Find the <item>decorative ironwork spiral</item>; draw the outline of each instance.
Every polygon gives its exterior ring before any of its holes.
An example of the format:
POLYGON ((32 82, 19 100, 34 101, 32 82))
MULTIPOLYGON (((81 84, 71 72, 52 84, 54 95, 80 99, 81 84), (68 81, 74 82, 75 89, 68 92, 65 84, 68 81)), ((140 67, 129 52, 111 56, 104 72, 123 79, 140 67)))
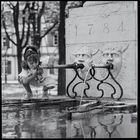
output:
POLYGON ((83 69, 85 65, 81 64, 74 63, 72 64, 59 65, 47 67, 41 67, 43 68, 50 69, 54 68, 58 68, 73 69, 75 72, 75 74, 73 78, 67 86, 67 95, 71 98, 75 98, 77 96, 77 92, 75 90, 77 86, 83 83, 87 85, 86 86, 84 90, 83 89, 83 94, 87 97, 89 97, 86 92, 86 91, 90 89, 90 86, 88 82, 91 80, 95 80, 95 81, 99 82, 97 86, 97 90, 101 92, 101 95, 98 97, 96 98, 102 98, 104 95, 104 91, 101 87, 101 85, 105 84, 110 86, 113 90, 113 93, 111 93, 111 98, 119 100, 122 98, 123 94, 123 88, 121 86, 116 80, 113 76, 111 72, 111 69, 113 69, 113 64, 109 63, 108 63, 104 66, 92 66, 89 71, 90 77, 84 81, 84 80, 80 75, 78 69, 83 69), (96 73, 95 69, 100 69, 99 68, 108 70, 107 71, 107 72, 106 76, 102 79, 100 79, 96 77, 96 73), (111 78, 118 86, 120 90, 120 96, 117 98, 114 97, 115 94, 116 96, 116 89, 113 85, 113 84, 106 81, 110 76, 111 78), (77 82, 74 86, 73 83, 73 82, 78 78, 80 81, 81 82, 77 82), (72 87, 72 89, 70 92, 70 87, 72 87))
MULTIPOLYGON (((89 81, 93 79, 94 79, 94 80, 99 82, 97 86, 97 90, 100 91, 101 91, 101 93, 100 97, 96 97, 98 98, 102 98, 104 95, 104 90, 101 88, 99 87, 103 84, 109 85, 113 90, 113 93, 111 93, 111 98, 119 100, 122 98, 123 94, 123 88, 121 86, 116 80, 113 76, 110 70, 113 69, 113 65, 112 64, 108 64, 104 66, 92 66, 90 70, 90 73, 91 77, 86 80, 85 84, 87 85, 84 90, 83 92, 86 97, 89 97, 86 92, 86 91, 90 89, 90 86, 88 82, 89 81), (98 68, 107 69, 107 73, 105 77, 102 79, 98 79, 96 76, 95 68, 96 69, 98 68), (105 81, 110 77, 112 78, 112 79, 120 89, 120 96, 117 98, 114 97, 114 96, 116 93, 116 88, 112 85, 113 84, 105 81)), ((67 89, 67 95, 71 98, 75 98, 77 95, 77 91, 76 93, 75 89, 77 86, 78 85, 82 83, 84 83, 84 79, 79 75, 78 68, 80 67, 77 67, 73 68, 75 72, 75 75, 71 82, 68 84, 67 89), (73 84, 71 95, 69 91, 70 87, 72 84, 76 79, 77 78, 79 78, 81 81, 77 83, 74 86, 73 84)))

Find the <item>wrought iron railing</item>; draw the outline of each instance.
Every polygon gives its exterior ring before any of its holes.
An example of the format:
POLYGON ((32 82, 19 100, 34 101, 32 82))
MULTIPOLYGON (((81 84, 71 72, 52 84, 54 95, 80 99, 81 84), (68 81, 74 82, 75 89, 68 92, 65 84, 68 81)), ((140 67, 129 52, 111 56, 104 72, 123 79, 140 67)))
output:
POLYGON ((83 69, 84 67, 84 65, 82 64, 74 63, 72 64, 60 65, 49 67, 41 67, 44 68, 50 69, 54 68, 58 68, 73 69, 75 72, 75 74, 73 78, 69 83, 67 86, 66 91, 67 91, 67 95, 71 98, 76 98, 78 94, 77 94, 76 90, 75 90, 78 85, 82 83, 87 84, 86 85, 88 86, 83 90, 83 94, 87 97, 90 97, 87 94, 87 90, 91 89, 90 88, 90 86, 88 82, 93 79, 98 82, 97 86, 97 90, 100 91, 101 91, 101 96, 100 96, 96 98, 101 98, 103 97, 105 92, 104 93, 104 89, 100 88, 101 85, 106 84, 110 86, 113 90, 113 92, 111 94, 111 98, 119 100, 122 98, 123 94, 123 90, 122 86, 118 83, 111 72, 111 69, 113 69, 113 64, 111 64, 109 63, 103 66, 92 66, 89 71, 90 77, 87 79, 86 79, 85 83, 84 82, 85 78, 84 80, 83 77, 81 77, 78 71, 78 69, 83 69), (102 79, 98 79, 96 76, 96 72, 97 68, 106 69, 107 71, 107 75, 102 79), (120 93, 119 97, 113 97, 117 94, 115 86, 113 84, 106 81, 109 77, 114 81, 120 90, 120 93), (75 84, 74 85, 72 84, 78 77, 80 80, 80 82, 78 82, 75 84), (71 89, 71 94, 70 91, 70 86, 72 90, 71 89))

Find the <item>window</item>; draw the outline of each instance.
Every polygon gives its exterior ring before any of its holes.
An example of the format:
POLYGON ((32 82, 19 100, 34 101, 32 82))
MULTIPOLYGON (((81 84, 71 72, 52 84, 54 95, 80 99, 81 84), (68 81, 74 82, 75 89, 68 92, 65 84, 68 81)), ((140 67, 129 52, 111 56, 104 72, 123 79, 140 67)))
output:
POLYGON ((11 74, 11 61, 7 61, 7 65, 6 70, 7 74, 11 74))
POLYGON ((3 37, 3 47, 5 47, 9 48, 9 41, 7 37, 3 37))
POLYGON ((4 36, 3 41, 3 46, 6 46, 6 38, 4 36))
POLYGON ((11 61, 5 61, 7 62, 3 61, 2 62, 2 72, 3 76, 6 72, 6 74, 11 74, 11 61))
POLYGON ((54 46, 58 45, 58 34, 54 34, 53 41, 54 46))
POLYGON ((5 65, 3 60, 2 63, 1 69, 2 71, 1 72, 3 76, 5 71, 5 69, 4 71, 5 65))

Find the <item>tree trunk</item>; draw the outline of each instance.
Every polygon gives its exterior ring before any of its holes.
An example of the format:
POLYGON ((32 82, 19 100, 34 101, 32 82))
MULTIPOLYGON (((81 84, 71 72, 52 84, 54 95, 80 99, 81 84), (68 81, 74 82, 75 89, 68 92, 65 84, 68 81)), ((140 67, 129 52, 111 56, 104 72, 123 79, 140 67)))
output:
MULTIPOLYGON (((66 2, 64 1, 60 1, 60 19, 59 30, 58 28, 59 32, 59 47, 58 45, 59 49, 59 64, 65 64, 65 10, 66 2)), ((66 93, 66 70, 64 69, 59 69, 58 72, 58 95, 65 95, 66 93)))
POLYGON ((17 46, 17 53, 18 51, 17 56, 18 69, 18 74, 21 72, 22 68, 21 69, 22 57, 22 51, 21 46, 17 46))

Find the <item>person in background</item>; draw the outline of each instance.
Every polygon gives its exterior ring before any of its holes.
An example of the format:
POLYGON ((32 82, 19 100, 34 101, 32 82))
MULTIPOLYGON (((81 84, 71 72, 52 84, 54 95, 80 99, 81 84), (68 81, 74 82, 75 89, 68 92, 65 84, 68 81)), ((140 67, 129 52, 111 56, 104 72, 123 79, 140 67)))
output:
POLYGON ((38 87, 42 86, 43 88, 43 98, 47 98, 48 100, 48 89, 54 88, 55 87, 57 83, 56 79, 54 79, 46 74, 48 73, 42 68, 41 69, 41 64, 39 54, 37 50, 34 46, 29 46, 25 49, 24 56, 24 61, 22 63, 22 70, 20 74, 18 75, 18 79, 19 83, 21 83, 24 87, 26 91, 25 99, 30 99, 34 96, 33 95, 30 85, 32 85, 36 87, 38 87))

